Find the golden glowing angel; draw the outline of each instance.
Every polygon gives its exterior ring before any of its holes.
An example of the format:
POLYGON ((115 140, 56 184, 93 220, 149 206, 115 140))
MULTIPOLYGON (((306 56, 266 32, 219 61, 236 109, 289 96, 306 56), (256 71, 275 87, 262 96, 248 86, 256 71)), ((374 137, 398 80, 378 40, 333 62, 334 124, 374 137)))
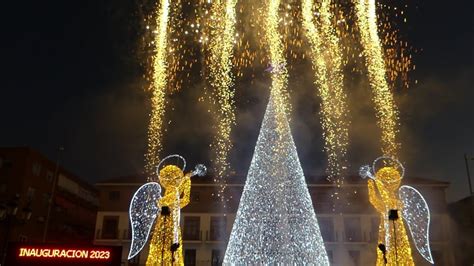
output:
POLYGON ((380 218, 379 235, 378 239, 379 243, 377 253, 377 261, 376 265, 400 265, 409 266, 414 264, 408 236, 405 226, 405 221, 410 231, 413 241, 418 251, 428 262, 433 263, 429 242, 429 230, 430 214, 428 206, 421 194, 415 188, 405 185, 400 187, 401 181, 404 175, 404 169, 402 165, 398 160, 387 157, 380 157, 373 162, 372 170, 369 165, 361 167, 359 174, 364 178, 369 177, 368 184, 369 201, 380 214, 380 218), (387 164, 377 170, 376 165, 383 162, 387 164), (400 216, 397 212, 401 210, 400 216))
POLYGON ((128 258, 130 259, 136 256, 143 248, 148 240, 151 232, 152 234, 146 265, 152 266, 163 265, 184 265, 182 253, 182 245, 180 227, 180 210, 188 204, 190 199, 191 177, 195 175, 203 176, 206 172, 206 167, 203 165, 197 165, 194 171, 184 175, 184 169, 186 164, 184 158, 178 155, 170 155, 162 160, 157 168, 160 185, 155 182, 150 182, 140 187, 134 195, 131 202, 129 214, 132 227, 132 241, 130 251, 128 258), (161 170, 160 167, 164 161, 171 158, 178 158, 182 160, 184 164, 182 169, 175 165, 171 164, 164 166, 161 170), (165 189, 165 193, 161 197, 161 186, 165 189))

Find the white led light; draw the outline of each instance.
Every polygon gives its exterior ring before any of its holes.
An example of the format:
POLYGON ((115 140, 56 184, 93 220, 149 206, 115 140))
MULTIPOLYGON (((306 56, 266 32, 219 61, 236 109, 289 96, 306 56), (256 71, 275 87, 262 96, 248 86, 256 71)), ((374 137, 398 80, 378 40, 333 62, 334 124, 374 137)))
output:
POLYGON ((430 213, 428 204, 419 191, 412 187, 404 185, 399 188, 399 195, 400 199, 403 203, 403 207, 402 211, 404 220, 407 222, 414 244, 421 255, 430 263, 434 264, 431 252, 429 238, 430 213))
POLYGON ((308 190, 287 119, 283 108, 276 108, 275 99, 271 96, 266 111, 247 178, 244 188, 224 259, 224 265, 329 265, 328 259, 319 227, 308 190))
POLYGON ((159 184, 155 182, 149 182, 140 187, 133 196, 129 209, 129 214, 131 223, 132 235, 132 240, 128 259, 133 258, 142 250, 146 243, 155 220, 159 214, 160 210, 160 206, 158 204, 161 197, 161 188, 159 184))

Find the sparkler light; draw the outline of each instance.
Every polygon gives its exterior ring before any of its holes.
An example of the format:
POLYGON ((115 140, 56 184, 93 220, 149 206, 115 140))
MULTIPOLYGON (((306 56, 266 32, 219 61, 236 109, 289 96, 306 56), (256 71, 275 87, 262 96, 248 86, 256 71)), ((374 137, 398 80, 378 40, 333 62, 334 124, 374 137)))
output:
POLYGON ((281 35, 279 32, 279 23, 280 19, 279 12, 280 0, 270 0, 265 2, 264 25, 264 37, 269 50, 270 65, 274 66, 278 66, 279 70, 278 72, 272 72, 271 75, 272 82, 271 89, 271 93, 274 97, 275 104, 276 104, 275 108, 279 109, 286 114, 290 111, 289 104, 289 96, 286 89, 288 78, 288 72, 286 66, 285 51, 281 35))
POLYGON ((346 99, 347 97, 344 91, 341 50, 339 46, 339 41, 332 23, 333 15, 331 11, 331 0, 322 0, 319 6, 314 9, 312 0, 303 0, 302 4, 303 14, 303 24, 306 31, 306 35, 311 47, 311 59, 314 70, 315 83, 319 90, 319 95, 322 99, 320 112, 322 117, 321 121, 322 125, 325 144, 325 150, 328 157, 328 178, 335 183, 339 189, 343 183, 343 169, 347 168, 346 156, 348 141, 348 125, 346 99), (314 10, 317 10, 316 17, 314 10))
POLYGON ((284 109, 278 108, 275 95, 271 94, 261 128, 233 227, 228 244, 223 265, 329 265, 328 259, 319 227, 291 133, 284 109))
POLYGON ((152 58, 152 79, 151 88, 152 92, 151 103, 151 112, 148 130, 148 150, 145 156, 146 162, 145 168, 148 174, 154 174, 154 168, 157 164, 159 160, 159 154, 162 149, 162 132, 165 107, 165 93, 167 80, 166 68, 167 70, 167 39, 169 8, 169 0, 162 0, 159 12, 156 16, 156 21, 157 29, 154 40, 155 52, 152 58))
POLYGON ((229 152, 232 147, 231 136, 231 128, 235 123, 234 102, 234 98, 232 67, 232 59, 234 44, 236 16, 235 8, 237 0, 227 0, 225 1, 213 1, 211 10, 213 15, 211 18, 212 25, 211 30, 211 38, 209 44, 210 59, 208 59, 209 63, 209 75, 210 83, 214 90, 214 100, 217 104, 218 112, 215 118, 217 125, 217 132, 213 143, 214 163, 216 171, 214 182, 220 183, 218 195, 223 201, 225 206, 223 195, 225 188, 225 178, 228 173, 229 167, 228 158, 229 152))
POLYGON ((375 105, 376 113, 378 120, 378 125, 381 129, 382 133, 382 151, 384 155, 396 157, 399 147, 396 137, 398 130, 398 115, 392 93, 391 94, 386 77, 386 72, 385 63, 383 58, 383 54, 377 28, 377 22, 375 0, 355 0, 356 20, 360 31, 362 44, 368 71, 368 76, 373 92, 373 100, 375 105))
MULTIPOLYGON (((342 186, 344 173, 347 165, 346 158, 349 122, 346 93, 343 88, 343 68, 359 60, 359 46, 353 43, 354 36, 359 35, 356 28, 349 24, 355 19, 359 27, 364 57, 368 69, 379 126, 382 130, 382 152, 395 157, 399 147, 396 137, 398 130, 398 116, 389 86, 401 77, 406 84, 406 74, 411 66, 411 57, 405 52, 408 48, 406 42, 401 43, 386 14, 380 14, 381 19, 377 21, 375 11, 375 0, 356 0, 355 9, 350 5, 328 0, 315 1, 307 0, 285 2, 274 0, 238 2, 234 0, 215 0, 177 1, 159 0, 150 26, 154 39, 148 44, 154 48, 150 76, 152 105, 148 130, 148 149, 145 155, 147 173, 151 176, 163 147, 162 138, 165 131, 166 92, 173 93, 194 80, 191 73, 198 73, 199 67, 201 76, 207 80, 212 90, 210 97, 217 110, 215 117, 216 132, 212 144, 213 161, 216 171, 215 182, 220 183, 219 195, 223 196, 229 164, 228 159, 232 144, 230 136, 232 127, 235 123, 234 81, 244 75, 246 67, 271 66, 269 70, 278 108, 284 108, 288 115, 291 110, 287 86, 289 73, 296 62, 309 55, 314 69, 314 77, 321 100, 321 120, 328 163, 327 171, 330 178, 338 187, 342 186), (309 54, 302 33, 308 38, 311 50, 309 54), (377 33, 377 25, 381 31, 377 33)), ((391 9, 388 5, 378 4, 385 9, 391 9)), ((252 72, 252 80, 256 75, 252 72)))

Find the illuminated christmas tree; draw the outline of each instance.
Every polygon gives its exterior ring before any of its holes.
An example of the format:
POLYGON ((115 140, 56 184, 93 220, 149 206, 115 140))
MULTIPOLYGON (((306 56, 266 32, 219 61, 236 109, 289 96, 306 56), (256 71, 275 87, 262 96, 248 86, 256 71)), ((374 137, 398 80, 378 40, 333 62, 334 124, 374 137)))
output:
POLYGON ((278 103, 276 97, 271 97, 264 117, 238 210, 224 259, 224 265, 277 265, 329 265, 328 258, 302 170, 285 112, 278 103))

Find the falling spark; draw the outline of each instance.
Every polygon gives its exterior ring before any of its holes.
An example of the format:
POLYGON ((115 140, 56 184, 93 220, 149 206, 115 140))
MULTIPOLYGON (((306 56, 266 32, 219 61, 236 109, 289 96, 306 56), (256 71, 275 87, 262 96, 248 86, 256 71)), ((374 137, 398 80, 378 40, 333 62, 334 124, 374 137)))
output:
POLYGON ((279 31, 279 24, 280 20, 279 13, 280 0, 269 0, 266 4, 265 20, 263 25, 264 27, 264 35, 267 47, 269 48, 269 53, 270 65, 274 67, 278 66, 279 70, 271 73, 272 84, 271 87, 271 93, 275 98, 276 104, 276 108, 280 112, 289 113, 289 96, 286 88, 288 80, 288 71, 286 67, 286 63, 284 46, 281 35, 279 31))
POLYGON ((145 166, 147 174, 154 175, 155 168, 159 161, 159 154, 162 149, 163 119, 165 108, 165 93, 167 81, 166 68, 167 70, 167 35, 169 8, 169 4, 168 0, 163 0, 161 4, 159 12, 156 18, 157 31, 154 38, 155 52, 152 58, 152 81, 151 88, 152 92, 151 103, 152 107, 148 131, 148 150, 145 156, 146 164, 145 166))
POLYGON ((393 96, 391 92, 387 81, 385 64, 383 56, 381 43, 378 34, 375 0, 357 0, 355 7, 357 17, 356 21, 360 30, 362 44, 368 72, 369 81, 373 91, 373 99, 378 120, 378 125, 381 129, 382 151, 384 155, 396 158, 399 147, 396 137, 398 130, 398 115, 393 96))
POLYGON ((339 45, 339 41, 332 23, 331 0, 322 0, 318 9, 318 15, 314 17, 313 4, 313 0, 303 0, 302 4, 303 16, 303 23, 311 48, 311 59, 314 69, 315 83, 319 90, 319 95, 321 98, 321 110, 323 134, 325 142, 325 148, 328 158, 328 179, 336 184, 337 189, 341 187, 343 183, 344 170, 347 166, 346 157, 348 142, 348 122, 347 113, 348 113, 346 101, 347 97, 344 91, 341 49, 339 45), (312 21, 316 17, 316 24, 312 21))
POLYGON ((231 136, 231 128, 235 124, 234 99, 232 67, 232 58, 234 46, 236 15, 235 8, 237 0, 227 0, 225 1, 214 1, 212 5, 212 16, 211 38, 209 44, 209 50, 210 54, 209 63, 209 77, 210 83, 214 90, 213 92, 214 100, 218 106, 218 112, 215 118, 217 125, 217 131, 213 145, 214 160, 216 171, 214 182, 220 183, 220 187, 218 195, 225 204, 224 194, 225 186, 225 178, 229 170, 229 165, 228 158, 229 152, 232 147, 231 136))

